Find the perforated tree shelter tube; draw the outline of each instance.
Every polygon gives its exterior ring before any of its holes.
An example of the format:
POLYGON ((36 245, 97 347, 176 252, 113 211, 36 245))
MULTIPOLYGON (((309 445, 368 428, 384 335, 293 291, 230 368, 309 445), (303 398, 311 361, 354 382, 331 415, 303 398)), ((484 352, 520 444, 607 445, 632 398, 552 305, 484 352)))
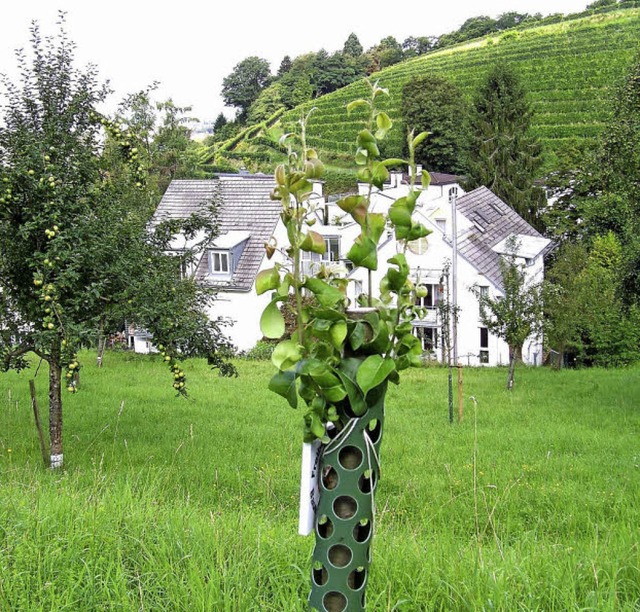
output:
POLYGON ((379 451, 382 437, 384 416, 384 404, 387 382, 368 392, 366 399, 367 411, 360 417, 350 419, 343 428, 324 449, 320 462, 320 500, 316 516, 315 531, 316 540, 312 565, 312 588, 309 600, 309 608, 318 612, 338 612, 363 610, 365 606, 365 592, 371 560, 371 546, 373 537, 375 508, 374 493, 380 476, 379 451))

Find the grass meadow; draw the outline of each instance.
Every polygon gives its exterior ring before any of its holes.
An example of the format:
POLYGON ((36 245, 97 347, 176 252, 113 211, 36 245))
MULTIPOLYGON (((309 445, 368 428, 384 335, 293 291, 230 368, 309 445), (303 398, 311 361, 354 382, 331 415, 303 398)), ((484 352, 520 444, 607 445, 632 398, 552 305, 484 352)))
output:
MULTIPOLYGON (((97 370, 93 353, 84 353, 80 393, 65 396, 65 470, 56 473, 43 468, 29 400, 28 381, 37 370, 0 375, 0 610, 304 611, 313 539, 296 535, 302 416, 265 388, 274 368, 268 363, 239 361, 239 379, 221 379, 200 360, 185 363, 192 398, 174 398, 169 374, 156 357, 107 352, 104 368, 97 370)), ((505 392, 506 369, 465 369, 464 374, 464 420, 461 424, 448 422, 447 370, 433 367, 404 373, 402 383, 388 392, 372 567, 367 593, 368 609, 377 611, 464 610, 640 610, 640 367, 620 370, 577 370, 517 369, 515 391, 505 392)), ((47 373, 43 365, 35 377, 42 412, 46 421, 47 373)))

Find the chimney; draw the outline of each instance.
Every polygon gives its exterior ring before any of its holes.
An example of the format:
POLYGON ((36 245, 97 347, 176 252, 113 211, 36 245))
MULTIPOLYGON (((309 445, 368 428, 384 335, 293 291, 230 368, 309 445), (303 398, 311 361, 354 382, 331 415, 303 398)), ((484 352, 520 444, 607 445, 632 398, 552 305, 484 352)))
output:
POLYGON ((390 176, 391 188, 398 187, 401 185, 402 181, 402 175, 403 175, 402 171, 391 171, 390 176))
POLYGON ((324 201, 323 192, 323 187, 324 183, 323 181, 314 180, 312 183, 313 189, 314 199, 324 201))

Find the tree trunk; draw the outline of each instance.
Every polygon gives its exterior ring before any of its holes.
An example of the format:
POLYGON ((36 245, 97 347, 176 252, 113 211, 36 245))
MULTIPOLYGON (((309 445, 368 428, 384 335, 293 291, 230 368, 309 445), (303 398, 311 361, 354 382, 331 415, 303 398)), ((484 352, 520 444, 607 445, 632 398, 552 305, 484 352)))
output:
POLYGON ((515 367, 517 359, 517 347, 510 347, 509 350, 510 358, 508 376, 507 384, 506 388, 510 391, 513 389, 514 383, 514 377, 515 367))
POLYGON ((52 348, 49 363, 49 423, 50 445, 50 466, 52 470, 63 467, 63 441, 62 437, 63 429, 61 387, 62 389, 62 369, 60 363, 60 345, 59 343, 52 348))
POLYGON ((103 364, 103 360, 107 339, 104 334, 100 333, 98 340, 98 345, 96 362, 97 368, 101 368, 103 364))

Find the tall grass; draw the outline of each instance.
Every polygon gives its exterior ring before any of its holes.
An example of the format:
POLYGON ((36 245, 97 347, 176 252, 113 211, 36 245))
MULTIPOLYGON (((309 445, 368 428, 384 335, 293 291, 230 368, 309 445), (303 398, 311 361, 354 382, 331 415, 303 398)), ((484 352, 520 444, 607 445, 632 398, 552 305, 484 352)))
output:
MULTIPOLYGON (((191 400, 174 399, 167 371, 155 357, 108 353, 103 370, 93 367, 91 354, 85 355, 80 394, 65 397, 65 472, 53 473, 43 469, 28 396, 28 372, 0 376, 0 610, 303 610, 305 605, 312 540, 296 536, 301 416, 265 388, 272 371, 270 364, 239 362, 240 378, 220 379, 201 360, 185 363, 191 389, 191 400)), ((504 369, 465 369, 465 418, 461 424, 448 424, 446 369, 431 368, 404 374, 402 384, 389 392, 371 576, 368 591, 370 610, 638 610, 640 600, 640 369, 551 372, 543 369, 519 369, 513 393, 504 392, 504 369)), ((46 406, 46 370, 41 368, 36 378, 42 408, 46 406)))

